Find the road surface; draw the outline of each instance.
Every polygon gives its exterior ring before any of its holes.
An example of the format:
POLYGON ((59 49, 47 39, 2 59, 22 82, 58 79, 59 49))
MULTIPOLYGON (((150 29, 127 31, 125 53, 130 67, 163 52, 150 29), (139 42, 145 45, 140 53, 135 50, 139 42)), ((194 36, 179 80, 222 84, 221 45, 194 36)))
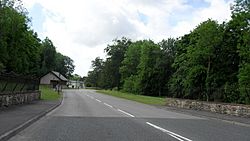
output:
POLYGON ((99 94, 92 90, 64 90, 64 99, 61 106, 56 109, 9 140, 12 141, 250 141, 250 127, 245 125, 238 125, 218 120, 209 119, 168 111, 152 106, 147 105, 106 95, 99 94))

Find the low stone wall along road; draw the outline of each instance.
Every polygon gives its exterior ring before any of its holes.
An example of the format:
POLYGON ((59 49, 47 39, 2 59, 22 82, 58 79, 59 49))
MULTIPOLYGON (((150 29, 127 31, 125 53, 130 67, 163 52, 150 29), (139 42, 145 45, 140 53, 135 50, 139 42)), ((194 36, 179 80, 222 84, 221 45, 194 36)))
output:
POLYGON ((240 141, 250 141, 250 126, 235 124, 229 122, 225 122, 220 120, 203 118, 175 112, 135 102, 97 93, 93 90, 66 90, 62 93, 64 94, 64 99, 61 106, 51 112, 41 119, 9 140, 12 141, 84 141, 82 140, 91 141, 240 141))

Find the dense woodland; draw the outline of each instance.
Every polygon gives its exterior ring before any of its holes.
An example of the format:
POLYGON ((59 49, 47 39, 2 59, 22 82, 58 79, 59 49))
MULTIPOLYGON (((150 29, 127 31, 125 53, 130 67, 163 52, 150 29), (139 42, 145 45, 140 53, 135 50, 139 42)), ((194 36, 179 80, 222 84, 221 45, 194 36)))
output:
POLYGON ((220 24, 216 21, 209 19, 201 23, 193 30, 190 33, 176 39, 172 38, 165 39, 158 43, 148 40, 131 41, 130 39, 124 38, 114 40, 113 44, 107 46, 105 49, 107 56, 106 60, 98 57, 92 61, 92 66, 93 70, 88 72, 88 76, 85 82, 87 86, 98 87, 106 89, 113 89, 136 94, 155 96, 163 96, 181 98, 237 103, 250 104, 250 0, 236 0, 232 7, 231 20, 220 24))
POLYGON ((71 76, 74 70, 73 60, 69 57, 62 54, 56 51, 56 48, 53 43, 48 37, 43 40, 39 39, 37 33, 32 30, 30 26, 30 20, 27 14, 27 10, 22 6, 22 2, 19 0, 0 0, 0 72, 13 72, 24 75, 30 75, 34 76, 39 77, 48 72, 49 71, 54 70, 59 72, 67 77, 71 76))

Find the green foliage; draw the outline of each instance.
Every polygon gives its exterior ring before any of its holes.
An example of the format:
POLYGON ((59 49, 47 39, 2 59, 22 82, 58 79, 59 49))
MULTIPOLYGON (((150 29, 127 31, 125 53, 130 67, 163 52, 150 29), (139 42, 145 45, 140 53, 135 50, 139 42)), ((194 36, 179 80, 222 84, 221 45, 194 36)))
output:
POLYGON ((73 74, 70 78, 70 80, 80 81, 81 80, 81 76, 77 74, 73 74))
POLYGON ((155 95, 155 92, 159 92, 159 88, 158 83, 154 83, 159 80, 157 78, 158 73, 158 69, 156 66, 157 62, 159 61, 160 49, 159 45, 156 44, 151 41, 144 41, 143 44, 142 50, 141 52, 140 63, 138 66, 138 75, 137 79, 138 83, 139 94, 150 95, 155 95))
MULTIPOLYGON (((210 101, 217 101, 250 104, 250 0, 236 0, 232 8, 232 19, 219 25, 216 21, 209 19, 201 23, 190 33, 176 39, 171 38, 164 40, 157 44, 150 40, 141 40, 133 42, 124 38, 115 41, 113 45, 109 45, 105 50, 108 57, 105 62, 104 60, 98 69, 90 71, 87 79, 91 80, 93 85, 99 87, 106 89, 116 89, 120 90, 120 86, 122 86, 122 91, 141 95, 160 96, 194 99, 210 101)), ((116 95, 124 95, 118 92, 116 95)))
POLYGON ((235 28, 235 33, 237 36, 237 46, 239 51, 240 61, 240 65, 238 77, 239 79, 240 98, 240 102, 250 104, 250 55, 250 1, 248 0, 237 0, 233 10, 232 22, 230 23, 234 24, 235 28))
POLYGON ((135 94, 139 92, 139 87, 138 80, 137 76, 138 77, 137 75, 131 75, 131 76, 126 78, 125 80, 124 78, 123 91, 131 93, 135 93, 135 94))
POLYGON ((51 88, 48 86, 40 85, 39 89, 41 92, 41 99, 44 100, 58 100, 61 96, 61 94, 56 91, 55 91, 51 88))
POLYGON ((42 55, 41 53, 42 61, 42 73, 46 73, 50 71, 54 70, 54 66, 57 64, 55 64, 56 56, 56 51, 55 47, 52 42, 51 40, 46 37, 44 41, 42 43, 42 55))
POLYGON ((121 83, 121 74, 119 71, 120 68, 124 59, 124 55, 128 47, 129 45, 130 47, 131 42, 130 40, 124 37, 119 40, 116 39, 112 45, 108 45, 108 46, 109 47, 105 48, 105 52, 106 52, 108 56, 107 60, 108 64, 105 68, 106 69, 105 72, 106 73, 104 77, 110 77, 108 78, 110 81, 110 85, 106 87, 111 88, 117 87, 118 89, 119 90, 122 84, 121 83))
POLYGON ((103 60, 98 57, 96 58, 94 58, 96 59, 92 61, 92 66, 93 70, 88 72, 88 76, 85 81, 85 85, 89 87, 100 87, 102 82, 101 78, 101 74, 103 70, 102 71, 103 67, 103 60))
POLYGON ((132 42, 128 39, 123 37, 124 38, 114 40, 113 44, 106 47, 104 51, 107 53, 108 57, 104 63, 103 60, 99 58, 96 58, 93 62, 92 60, 92 65, 93 71, 89 71, 88 73, 88 77, 85 82, 89 85, 93 86, 94 87, 99 87, 107 89, 111 89, 117 87, 118 91, 119 90, 122 84, 121 83, 121 75, 119 71, 120 68, 123 60, 124 59, 124 55, 128 47, 131 43, 132 42))
POLYGON ((138 41, 133 43, 128 47, 128 48, 126 52, 125 51, 124 60, 122 62, 122 66, 120 67, 120 71, 122 78, 121 80, 122 82, 129 77, 133 75, 137 75, 138 67, 138 66, 140 62, 141 53, 141 49, 143 45, 143 41, 138 41))
POLYGON ((45 40, 41 42, 36 33, 30 28, 29 23, 30 21, 27 15, 26 9, 22 7, 22 2, 19 0, 0 0, 0 71, 4 71, 9 72, 13 71, 18 74, 33 75, 39 77, 49 71, 54 70, 58 71, 64 75, 69 76, 73 73, 74 69, 73 60, 66 56, 64 56, 59 53, 57 53, 55 47, 50 39, 46 38, 45 40))

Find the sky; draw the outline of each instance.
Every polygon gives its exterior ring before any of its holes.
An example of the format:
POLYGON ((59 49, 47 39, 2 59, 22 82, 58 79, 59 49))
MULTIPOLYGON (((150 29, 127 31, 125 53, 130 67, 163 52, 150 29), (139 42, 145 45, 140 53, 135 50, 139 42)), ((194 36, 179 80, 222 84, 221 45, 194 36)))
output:
POLYGON ((91 61, 98 57, 105 58, 104 48, 109 44, 112 44, 112 40, 117 38, 126 37, 133 40, 133 41, 143 39, 151 39, 157 43, 163 39, 179 37, 189 33, 193 29, 200 23, 210 18, 216 20, 220 23, 230 20, 230 6, 233 2, 233 0, 69 0, 23 0, 24 5, 29 12, 29 16, 32 20, 31 25, 35 32, 36 31, 41 39, 48 37, 52 40, 58 52, 68 56, 74 60, 75 68, 75 73, 85 77, 90 69, 91 71, 91 61))

